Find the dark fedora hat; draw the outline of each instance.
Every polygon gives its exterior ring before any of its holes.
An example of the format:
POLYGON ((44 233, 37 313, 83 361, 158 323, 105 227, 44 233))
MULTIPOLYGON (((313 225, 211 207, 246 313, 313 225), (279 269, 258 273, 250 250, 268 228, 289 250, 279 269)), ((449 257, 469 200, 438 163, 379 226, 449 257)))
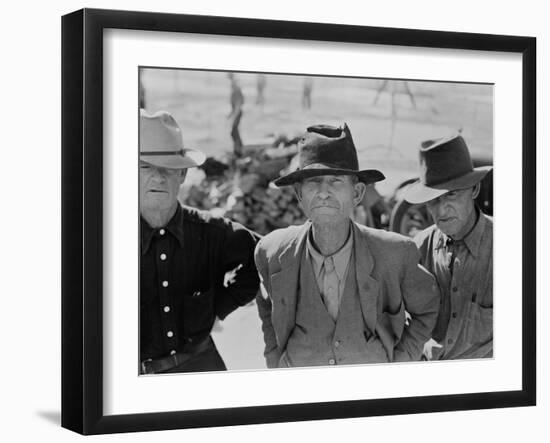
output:
POLYGON ((278 186, 285 186, 290 185, 310 177, 326 175, 356 175, 360 181, 367 184, 382 181, 385 177, 379 170, 359 170, 357 152, 348 126, 344 124, 343 128, 326 125, 318 125, 309 127, 298 143, 299 152, 298 157, 299 166, 297 170, 275 180, 274 184, 278 186))
POLYGON ((468 148, 462 136, 455 135, 451 137, 423 142, 420 149, 420 178, 409 186, 404 192, 404 197, 409 203, 416 204, 425 203, 450 191, 465 189, 472 187, 482 180, 493 166, 486 166, 474 168, 470 156, 468 148))

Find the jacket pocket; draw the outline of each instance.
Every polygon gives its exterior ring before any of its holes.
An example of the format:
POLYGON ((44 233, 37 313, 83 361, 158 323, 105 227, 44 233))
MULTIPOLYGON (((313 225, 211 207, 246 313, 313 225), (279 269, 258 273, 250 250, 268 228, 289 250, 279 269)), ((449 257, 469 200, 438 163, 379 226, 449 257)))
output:
POLYGON ((366 343, 366 349, 367 359, 366 363, 385 363, 391 361, 389 357, 386 349, 384 345, 377 335, 378 334, 372 334, 368 339, 366 343))
POLYGON ((492 339, 493 335, 493 307, 484 307, 475 302, 470 302, 468 313, 465 324, 465 338, 468 343, 472 344, 482 344, 492 339))
POLYGON ((403 301, 401 301, 398 309, 393 312, 388 309, 384 309, 384 311, 380 314, 378 314, 377 323, 377 332, 379 329, 379 325, 388 334, 393 336, 394 343, 398 343, 401 338, 405 325, 406 318, 405 315, 405 310, 403 301))

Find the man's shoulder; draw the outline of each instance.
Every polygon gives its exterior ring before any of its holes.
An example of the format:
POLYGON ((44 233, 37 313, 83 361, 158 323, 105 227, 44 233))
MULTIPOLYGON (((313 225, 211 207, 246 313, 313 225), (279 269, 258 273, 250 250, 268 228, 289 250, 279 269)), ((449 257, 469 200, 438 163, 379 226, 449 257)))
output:
POLYGON ((486 230, 490 230, 491 233, 493 229, 493 217, 481 212, 481 216, 485 221, 485 228, 486 230))
POLYGON ((293 241, 299 236, 303 229, 305 229, 305 225, 293 225, 288 227, 280 229, 275 230, 270 233, 266 235, 260 240, 258 244, 258 248, 267 251, 274 251, 282 249, 289 245, 293 241))
POLYGON ((193 224, 198 226, 202 226, 206 229, 221 231, 235 231, 246 230, 246 228, 240 224, 224 217, 214 215, 207 211, 201 210, 187 206, 182 205, 182 212, 183 216, 182 219, 184 223, 193 224))
POLYGON ((378 229, 356 224, 360 235, 364 236, 371 245, 378 245, 386 247, 389 246, 397 246, 401 245, 405 246, 412 243, 412 240, 410 238, 403 235, 395 232, 378 229))

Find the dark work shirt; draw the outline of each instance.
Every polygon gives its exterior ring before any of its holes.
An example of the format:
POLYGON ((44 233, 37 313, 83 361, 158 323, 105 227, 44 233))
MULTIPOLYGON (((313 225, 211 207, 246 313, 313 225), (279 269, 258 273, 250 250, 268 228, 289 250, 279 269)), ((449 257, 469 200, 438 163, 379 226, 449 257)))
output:
POLYGON ((441 306, 437 323, 431 337, 444 347, 432 349, 434 359, 448 359, 492 357, 493 347, 493 223, 492 218, 480 213, 473 230, 461 241, 453 242, 434 225, 418 234, 415 240, 421 254, 421 263, 436 277, 441 293, 441 306))
POLYGON ((141 249, 140 274, 140 360, 164 357, 174 352, 182 352, 188 346, 201 341, 209 336, 216 316, 223 319, 236 308, 252 301, 258 290, 259 281, 253 258, 255 239, 250 231, 238 224, 225 219, 212 217, 205 213, 178 205, 176 213, 164 228, 152 229, 142 217, 140 221, 141 249), (233 282, 224 284, 224 275, 239 267, 233 282))

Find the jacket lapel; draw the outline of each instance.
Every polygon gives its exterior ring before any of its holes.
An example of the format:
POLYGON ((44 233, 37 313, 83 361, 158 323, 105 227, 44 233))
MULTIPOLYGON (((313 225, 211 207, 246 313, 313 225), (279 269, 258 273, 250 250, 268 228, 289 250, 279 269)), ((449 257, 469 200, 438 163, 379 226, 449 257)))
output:
POLYGON ((352 223, 354 230, 354 249, 356 264, 356 272, 358 289, 362 312, 365 323, 371 333, 374 333, 377 321, 377 305, 379 289, 379 283, 371 274, 374 267, 374 259, 370 251, 368 243, 368 233, 361 229, 356 223, 352 223))
POLYGON ((289 241, 288 245, 279 255, 278 260, 273 263, 270 280, 272 295, 273 310, 272 313, 272 320, 279 347, 284 350, 290 333, 295 325, 297 295, 299 283, 300 267, 301 258, 304 250, 306 237, 311 223, 307 222, 299 230, 295 231, 295 237, 289 241))

